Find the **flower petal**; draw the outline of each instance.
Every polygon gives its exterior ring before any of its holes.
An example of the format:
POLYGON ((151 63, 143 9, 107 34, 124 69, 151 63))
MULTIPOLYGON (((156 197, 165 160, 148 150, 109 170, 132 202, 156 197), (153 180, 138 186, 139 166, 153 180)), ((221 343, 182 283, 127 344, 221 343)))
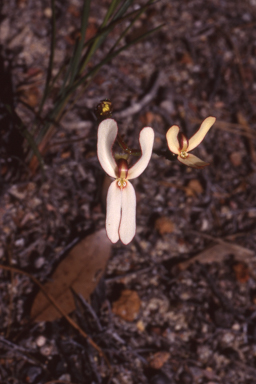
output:
POLYGON ((203 161, 197 157, 192 154, 188 154, 188 157, 185 159, 181 158, 181 156, 177 156, 179 157, 177 158, 179 161, 187 166, 194 168, 201 169, 199 168, 203 168, 208 165, 210 164, 203 161))
POLYGON ((133 179, 137 177, 144 171, 148 164, 151 157, 154 139, 154 130, 150 127, 146 127, 141 130, 139 140, 142 154, 139 160, 128 170, 128 174, 127 178, 129 179, 133 179))
POLYGON ((170 151, 174 153, 175 154, 179 154, 180 150, 180 144, 178 139, 178 135, 180 128, 176 125, 172 125, 174 126, 170 127, 166 134, 167 143, 170 151))
POLYGON ((214 123, 215 123, 216 119, 215 117, 209 116, 211 117, 207 117, 202 123, 198 131, 190 138, 188 148, 187 150, 190 151, 192 150, 199 145, 204 138, 207 133, 214 123))
POLYGON ((98 133, 97 152, 98 158, 101 165, 105 172, 110 176, 116 178, 116 170, 117 166, 114 158, 112 154, 112 148, 117 135, 118 129, 116 121, 112 119, 106 119, 101 122, 98 128, 98 133))
POLYGON ((119 230, 121 215, 122 193, 121 189, 117 186, 117 182, 116 180, 111 183, 111 184, 108 190, 107 199, 106 225, 106 229, 107 235, 111 241, 111 242, 116 243, 119 239, 119 230))
POLYGON ((136 197, 134 188, 132 184, 127 180, 127 185, 122 191, 122 211, 121 222, 119 232, 120 236, 120 240, 126 245, 131 242, 135 235, 136 229, 136 197))

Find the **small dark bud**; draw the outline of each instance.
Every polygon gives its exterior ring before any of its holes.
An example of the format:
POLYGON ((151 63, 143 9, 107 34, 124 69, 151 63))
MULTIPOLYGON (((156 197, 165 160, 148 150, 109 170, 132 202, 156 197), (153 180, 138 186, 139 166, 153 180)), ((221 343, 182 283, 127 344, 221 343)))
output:
POLYGON ((95 111, 96 116, 99 121, 103 121, 103 120, 111 117, 112 116, 113 108, 111 101, 107 99, 104 99, 96 106, 95 111))

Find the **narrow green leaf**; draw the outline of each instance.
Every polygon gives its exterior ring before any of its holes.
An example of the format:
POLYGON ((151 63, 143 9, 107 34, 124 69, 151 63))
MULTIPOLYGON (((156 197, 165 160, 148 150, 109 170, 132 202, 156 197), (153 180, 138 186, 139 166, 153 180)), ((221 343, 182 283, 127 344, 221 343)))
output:
MULTIPOLYGON (((79 72, 80 75, 84 70, 86 66, 95 52, 103 43, 114 26, 113 26, 109 28, 108 28, 106 32, 103 32, 103 34, 95 40, 91 46, 86 53, 84 58, 83 58, 79 72)), ((101 26, 100 29, 101 30, 105 27, 110 18, 120 2, 120 0, 113 0, 109 8, 101 26)), ((125 0, 123 4, 118 11, 114 18, 115 19, 122 16, 133 2, 135 0, 125 0)))
POLYGON ((96 75, 96 74, 101 68, 101 67, 109 62, 123 51, 155 32, 161 28, 166 24, 164 23, 135 39, 131 42, 122 47, 108 55, 98 64, 88 73, 75 82, 72 87, 68 90, 68 92, 72 92, 80 85, 86 80, 91 77, 96 75))
POLYGON ((122 47, 108 55, 98 64, 90 71, 85 75, 79 79, 74 82, 73 84, 68 87, 66 87, 62 94, 59 98, 58 102, 56 102, 55 107, 52 111, 49 117, 49 120, 54 120, 58 114, 63 108, 65 104, 75 90, 87 80, 95 76, 102 66, 108 63, 123 51, 127 49, 131 46, 137 43, 151 34, 155 32, 161 28, 165 24, 161 24, 161 25, 140 36, 131 42, 122 47))
MULTIPOLYGON (((123 17, 121 17, 117 19, 111 21, 110 24, 102 29, 99 30, 96 35, 91 38, 84 44, 84 48, 89 45, 93 42, 99 37, 103 35, 107 32, 109 33, 117 24, 120 24, 133 16, 138 14, 139 13, 141 9, 130 12, 123 17)), ((148 6, 149 5, 147 5, 143 6, 144 11, 148 6)))
POLYGON ((83 49, 86 31, 88 26, 88 22, 90 10, 90 6, 91 0, 84 0, 82 15, 81 30, 81 35, 75 54, 73 58, 73 62, 71 64, 71 72, 70 79, 69 83, 72 84, 77 74, 78 70, 79 63, 81 58, 82 51, 83 49))
POLYGON ((134 18, 130 23, 128 27, 125 29, 117 40, 113 47, 111 48, 110 52, 114 51, 115 49, 123 38, 125 37, 131 28, 134 24, 135 22, 141 15, 145 10, 149 6, 154 2, 154 0, 150 0, 142 7, 141 8, 134 18))
POLYGON ((119 18, 120 17, 122 17, 129 7, 133 4, 134 0, 128 0, 124 1, 124 3, 117 12, 116 14, 113 18, 113 20, 115 20, 119 18))
MULTIPOLYGON (((37 142, 40 143, 51 126, 57 123, 63 115, 66 107, 73 93, 82 84, 84 89, 102 67, 123 51, 145 38, 162 27, 161 25, 146 33, 129 43, 118 49, 116 48, 120 41, 128 32, 134 23, 147 7, 155 1, 150 0, 142 7, 138 10, 126 13, 129 7, 133 4, 134 0, 112 0, 104 19, 97 34, 84 44, 86 31, 88 26, 88 20, 91 0, 84 0, 84 5, 82 15, 81 38, 76 44, 73 55, 68 65, 64 64, 56 76, 52 80, 50 86, 51 75, 49 78, 49 82, 47 86, 47 96, 55 82, 63 72, 64 68, 68 66, 60 92, 53 108, 45 119, 45 123, 37 137, 37 142), (78 75, 82 75, 83 72, 94 53, 103 43, 109 34, 115 26, 128 18, 132 17, 130 24, 123 32, 105 58, 87 73, 79 78, 78 75), (88 47, 87 52, 82 57, 82 52, 85 47, 88 47)), ((53 5, 55 0, 51 0, 53 5)))
POLYGON ((44 91, 43 94, 39 108, 38 114, 40 115, 44 104, 47 97, 49 93, 50 83, 52 75, 53 64, 55 51, 56 43, 56 21, 55 4, 55 0, 51 0, 51 4, 52 16, 51 20, 52 28, 51 37, 50 54, 48 67, 47 74, 44 91))
POLYGON ((101 27, 102 28, 104 28, 111 17, 112 15, 115 11, 121 0, 112 0, 112 1, 109 7, 102 24, 101 27))

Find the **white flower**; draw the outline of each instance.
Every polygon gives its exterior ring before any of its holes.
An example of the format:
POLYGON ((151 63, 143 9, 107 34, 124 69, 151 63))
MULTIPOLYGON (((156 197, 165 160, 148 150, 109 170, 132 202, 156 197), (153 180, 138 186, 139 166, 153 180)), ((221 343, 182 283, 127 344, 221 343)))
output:
POLYGON ((205 119, 202 123, 198 131, 188 140, 185 135, 179 132, 180 128, 175 125, 170 128, 167 132, 166 137, 168 146, 171 152, 178 155, 178 160, 182 163, 188 166, 195 168, 202 168, 210 164, 203 161, 197 157, 193 155, 188 153, 189 152, 199 145, 213 124, 214 124, 217 118, 210 116, 205 119))
POLYGON ((102 167, 107 174, 115 179, 111 184, 108 191, 107 198, 106 227, 107 234, 110 240, 115 244, 120 239, 124 244, 128 244, 134 237, 136 229, 136 197, 134 188, 128 180, 136 178, 144 171, 148 164, 151 157, 154 138, 154 132, 152 128, 146 127, 141 130, 139 140, 142 154, 138 161, 130 168, 128 169, 127 159, 122 158, 116 161, 112 153, 112 147, 115 141, 118 131, 117 122, 112 119, 106 119, 100 123, 98 130, 98 137, 97 152, 99 161, 102 167))

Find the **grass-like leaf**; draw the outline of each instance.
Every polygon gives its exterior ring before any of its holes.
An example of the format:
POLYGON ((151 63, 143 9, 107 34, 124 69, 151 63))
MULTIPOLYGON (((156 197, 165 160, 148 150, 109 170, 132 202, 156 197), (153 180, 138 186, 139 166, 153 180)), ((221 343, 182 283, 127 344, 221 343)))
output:
POLYGON ((157 27, 144 34, 143 34, 129 43, 128 43, 122 47, 111 53, 107 55, 104 59, 85 75, 75 82, 71 88, 67 90, 69 93, 72 92, 86 80, 91 77, 95 76, 98 71, 100 70, 103 65, 107 64, 114 58, 119 55, 122 51, 126 50, 131 46, 135 44, 144 39, 153 33, 157 31, 162 28, 165 24, 165 22, 157 27))
MULTIPOLYGON (((108 35, 113 28, 113 27, 109 26, 108 28, 93 41, 91 45, 89 45, 88 49, 84 57, 81 61, 81 65, 80 67, 79 74, 81 74, 84 70, 89 61, 96 51, 103 43, 106 39, 108 35)), ((111 4, 100 27, 100 31, 104 29, 106 26, 109 20, 115 11, 120 2, 120 0, 112 0, 111 4)), ((129 2, 133 2, 133 0, 129 0, 129 2)), ((125 4, 128 1, 126 0, 125 4)), ((125 9, 122 11, 125 12, 125 9)), ((123 14, 122 12, 121 15, 123 14)))
POLYGON ((86 32, 88 26, 88 22, 90 11, 90 6, 91 0, 84 0, 82 15, 81 28, 81 36, 79 37, 79 41, 77 45, 72 59, 70 65, 70 75, 69 84, 72 84, 77 74, 83 48, 86 32))
POLYGON ((146 5, 143 6, 139 11, 132 21, 131 21, 129 26, 125 29, 117 40, 113 47, 111 48, 110 52, 114 51, 115 49, 123 38, 125 37, 131 28, 134 24, 135 22, 148 7, 150 5, 155 1, 153 0, 149 0, 146 5))
POLYGON ((48 66, 46 79, 45 86, 38 113, 40 115, 44 104, 49 94, 50 88, 50 83, 52 75, 53 66, 55 49, 56 43, 56 21, 55 4, 55 0, 51 0, 51 7, 52 15, 51 22, 52 26, 51 41, 50 51, 49 64, 48 66))
MULTIPOLYGON (((36 120, 38 123, 43 121, 43 124, 37 133, 38 153, 44 153, 47 143, 56 129, 58 123, 66 110, 67 105, 70 101, 78 87, 82 87, 82 91, 87 87, 89 83, 102 67, 122 52, 146 37, 160 29, 162 25, 157 27, 119 48, 117 47, 130 30, 136 21, 141 15, 155 0, 148 0, 145 5, 135 11, 127 12, 135 0, 112 0, 110 5, 96 35, 86 42, 85 39, 89 19, 91 0, 84 0, 81 21, 81 29, 80 36, 75 45, 72 57, 68 62, 63 64, 56 76, 52 79, 52 74, 56 35, 55 0, 51 0, 52 10, 52 31, 51 48, 45 88, 39 110, 39 115, 41 114, 42 108, 54 85, 58 81, 63 77, 61 86, 53 108, 46 116, 36 120), (88 70, 88 64, 96 52, 106 40, 109 34, 115 26, 126 20, 130 20, 128 27, 126 27, 104 58, 97 64, 92 69, 88 70)), ((28 159, 31 159, 35 150, 29 153, 28 159)), ((35 143, 31 144, 31 148, 34 148, 35 143)), ((34 158, 34 168, 36 163, 34 158)))

